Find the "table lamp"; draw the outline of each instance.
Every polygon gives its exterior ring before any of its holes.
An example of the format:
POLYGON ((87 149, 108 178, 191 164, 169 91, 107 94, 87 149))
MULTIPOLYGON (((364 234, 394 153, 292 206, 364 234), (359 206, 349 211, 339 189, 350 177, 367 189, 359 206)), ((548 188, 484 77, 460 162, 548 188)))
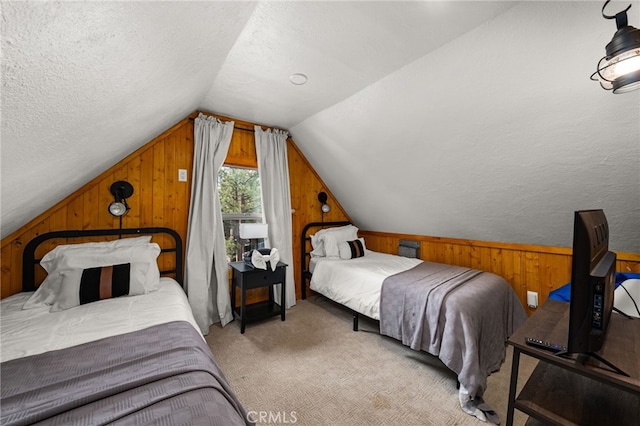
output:
MULTIPOLYGON (((243 256, 245 263, 251 264, 251 255, 252 249, 257 249, 257 240, 254 245, 250 240, 255 240, 268 238, 268 224, 260 223, 241 223, 239 226, 239 230, 240 238, 247 240, 249 240, 249 244, 244 245, 245 249, 243 256)), ((264 254, 270 252, 267 248, 264 254)))

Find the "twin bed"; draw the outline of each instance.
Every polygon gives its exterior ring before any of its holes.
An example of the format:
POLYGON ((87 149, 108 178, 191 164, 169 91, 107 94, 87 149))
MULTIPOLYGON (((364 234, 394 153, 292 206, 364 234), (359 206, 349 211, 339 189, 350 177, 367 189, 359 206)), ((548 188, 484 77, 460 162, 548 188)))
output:
POLYGON ((497 416, 482 400, 488 376, 499 369, 504 360, 507 339, 526 319, 526 314, 514 291, 504 279, 494 274, 457 266, 422 261, 418 259, 374 252, 366 249, 365 241, 357 235, 358 229, 347 222, 309 223, 303 230, 302 237, 301 279, 304 299, 306 295, 306 280, 310 279, 310 289, 333 301, 345 306, 354 313, 354 330, 358 329, 358 316, 363 315, 379 322, 381 334, 391 337, 416 350, 425 351, 440 358, 445 365, 456 373, 460 387, 459 397, 463 410, 483 420, 498 422, 497 416))
POLYGON ((23 259, 23 292, 1 300, 1 377, 0 424, 168 424, 244 425, 248 423, 247 414, 224 377, 197 326, 182 287, 182 241, 175 231, 165 228, 143 228, 139 229, 55 232, 38 236, 25 247, 23 259), (49 273, 36 291, 35 278, 39 263, 49 273), (76 244, 60 244, 39 260, 35 253, 69 240, 76 244), (95 243, 75 243, 89 238, 102 239, 124 237, 95 243), (162 249, 150 240, 152 236, 168 248, 162 249), (161 271, 158 264, 169 269, 161 271))

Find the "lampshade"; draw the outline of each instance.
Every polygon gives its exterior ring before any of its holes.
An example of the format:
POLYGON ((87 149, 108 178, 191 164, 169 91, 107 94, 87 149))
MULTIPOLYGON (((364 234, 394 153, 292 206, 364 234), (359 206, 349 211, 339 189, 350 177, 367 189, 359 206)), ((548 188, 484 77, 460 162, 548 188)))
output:
POLYGON ((604 15, 604 9, 610 0, 607 0, 602 9, 602 14, 605 19, 616 19, 617 30, 612 40, 606 46, 606 55, 598 62, 597 71, 591 75, 591 80, 600 82, 601 87, 607 90, 613 90, 613 94, 626 93, 640 88, 640 30, 628 25, 627 12, 631 6, 613 16, 604 15))
POLYGON ((258 223, 241 223, 239 226, 239 230, 240 238, 245 239, 262 239, 268 237, 268 224, 258 223))

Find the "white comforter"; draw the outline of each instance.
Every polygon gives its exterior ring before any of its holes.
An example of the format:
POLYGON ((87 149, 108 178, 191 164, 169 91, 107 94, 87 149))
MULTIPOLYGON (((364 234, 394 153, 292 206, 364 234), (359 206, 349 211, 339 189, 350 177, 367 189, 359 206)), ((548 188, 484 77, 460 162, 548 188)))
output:
POLYGON ((110 299, 79 306, 51 314, 48 307, 23 310, 22 306, 33 293, 24 292, 3 299, 0 303, 1 320, 0 325, 1 333, 0 337, 1 355, 0 362, 73 346, 107 337, 139 330, 155 325, 180 320, 189 322, 199 332, 186 296, 184 292, 176 281, 170 278, 161 278, 159 290, 143 295, 110 299))
POLYGON ((380 315, 379 301, 382 284, 387 277, 412 268, 419 264, 423 260, 387 254, 367 250, 365 256, 358 258, 347 260, 332 258, 313 258, 314 265, 310 288, 332 300, 346 306, 355 311, 379 321, 380 315))

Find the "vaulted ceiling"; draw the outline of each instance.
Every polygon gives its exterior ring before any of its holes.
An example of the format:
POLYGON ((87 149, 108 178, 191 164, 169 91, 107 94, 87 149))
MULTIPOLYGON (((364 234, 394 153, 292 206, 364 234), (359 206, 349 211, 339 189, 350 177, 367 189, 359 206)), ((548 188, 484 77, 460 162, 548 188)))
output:
MULTIPOLYGON (((588 79, 615 30, 615 23, 600 17, 601 2, 479 1, 232 2, 210 1, 182 2, 2 2, 2 46, 1 233, 6 236, 196 109, 289 130, 297 144, 359 227, 373 230, 499 241, 570 246, 574 209, 603 208, 610 222, 613 249, 640 252, 640 91, 615 96, 588 79), (307 85, 291 85, 290 74, 306 73, 307 85)), ((613 14, 631 4, 629 23, 640 28, 640 1, 613 2, 607 7, 613 14)))

